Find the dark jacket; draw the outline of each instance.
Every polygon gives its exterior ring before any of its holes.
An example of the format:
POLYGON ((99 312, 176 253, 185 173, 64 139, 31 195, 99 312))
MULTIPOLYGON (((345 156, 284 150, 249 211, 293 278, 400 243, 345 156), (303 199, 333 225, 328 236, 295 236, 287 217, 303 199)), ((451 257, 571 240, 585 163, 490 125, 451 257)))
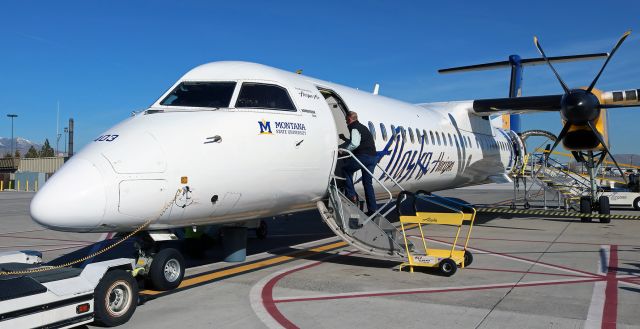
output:
MULTIPOLYGON (((352 151, 355 155, 366 155, 375 156, 376 154, 375 143, 372 135, 366 126, 365 126, 358 121, 355 121, 348 125, 349 132, 356 128, 360 134, 361 138, 360 145, 356 149, 352 151)), ((348 141, 351 142, 351 140, 348 141)))

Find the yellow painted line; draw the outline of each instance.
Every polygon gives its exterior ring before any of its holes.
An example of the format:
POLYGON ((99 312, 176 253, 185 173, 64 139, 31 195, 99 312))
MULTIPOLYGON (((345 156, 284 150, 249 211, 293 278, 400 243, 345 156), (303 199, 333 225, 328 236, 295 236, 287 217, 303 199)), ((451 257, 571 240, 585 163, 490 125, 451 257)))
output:
MULTIPOLYGON (((301 254, 322 252, 347 246, 346 242, 342 241, 319 247, 292 253, 291 255, 281 256, 229 269, 202 275, 183 280, 177 289, 179 289, 228 276, 254 270, 281 263, 298 258, 301 254)), ((145 290, 140 293, 148 295, 154 295, 162 293, 162 291, 145 290)))
MULTIPOLYGON (((224 270, 197 276, 183 280, 177 289, 185 288, 205 282, 254 270, 286 262, 287 261, 298 258, 302 255, 310 254, 340 248, 349 245, 343 241, 338 242, 310 249, 302 250, 294 252, 289 255, 281 256, 224 270)), ((147 295, 156 295, 164 292, 161 291, 148 290, 144 290, 139 293, 147 295)), ((417 224, 406 225, 405 229, 409 229, 417 227, 417 224)))

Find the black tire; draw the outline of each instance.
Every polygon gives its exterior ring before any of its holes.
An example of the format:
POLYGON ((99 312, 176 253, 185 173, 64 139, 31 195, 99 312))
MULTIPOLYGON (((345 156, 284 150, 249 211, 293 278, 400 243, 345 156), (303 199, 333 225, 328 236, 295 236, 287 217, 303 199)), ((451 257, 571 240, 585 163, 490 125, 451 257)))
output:
POLYGON ((127 322, 132 316, 138 304, 138 294, 139 290, 137 282, 129 272, 122 270, 113 270, 106 273, 99 282, 94 292, 94 322, 99 325, 107 327, 112 327, 121 325, 127 322))
POLYGON ((266 222, 262 220, 261 220, 259 225, 256 230, 256 234, 257 238, 262 240, 267 238, 268 232, 268 226, 266 222))
POLYGON ((456 273, 457 269, 457 265, 452 259, 448 258, 442 260, 439 264, 439 269, 440 273, 447 277, 451 276, 456 273))
POLYGON ((525 202, 523 206, 524 209, 530 209, 531 206, 530 206, 529 202, 525 202))
MULTIPOLYGON (((599 204, 599 213, 602 214, 606 214, 606 215, 610 214, 610 207, 609 198, 606 196, 600 196, 598 200, 599 204)), ((598 220, 602 223, 609 223, 611 222, 611 218, 601 218, 598 220)))
MULTIPOLYGON (((581 197, 580 200, 580 213, 591 213, 592 211, 591 202, 591 198, 589 197, 581 197)), ((581 217, 581 221, 584 222, 591 222, 592 218, 590 217, 581 217)))
POLYGON ((472 253, 467 250, 465 250, 464 255, 464 267, 466 267, 472 264, 473 262, 473 257, 472 253))
POLYGON ((154 289, 161 291, 171 290, 177 288, 183 279, 185 271, 185 264, 183 256, 175 249, 171 248, 161 249, 153 258, 148 276, 154 289))
POLYGON ((636 198, 633 202, 633 206, 635 210, 640 210, 640 197, 636 198))

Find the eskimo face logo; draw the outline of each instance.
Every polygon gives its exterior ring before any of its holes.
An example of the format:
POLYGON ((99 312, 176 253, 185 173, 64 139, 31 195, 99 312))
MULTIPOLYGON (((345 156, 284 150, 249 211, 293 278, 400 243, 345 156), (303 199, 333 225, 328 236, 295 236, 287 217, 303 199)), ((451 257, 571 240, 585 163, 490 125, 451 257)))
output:
POLYGON ((260 130, 260 134, 272 134, 271 126, 271 122, 269 121, 261 120, 263 121, 258 121, 260 130))

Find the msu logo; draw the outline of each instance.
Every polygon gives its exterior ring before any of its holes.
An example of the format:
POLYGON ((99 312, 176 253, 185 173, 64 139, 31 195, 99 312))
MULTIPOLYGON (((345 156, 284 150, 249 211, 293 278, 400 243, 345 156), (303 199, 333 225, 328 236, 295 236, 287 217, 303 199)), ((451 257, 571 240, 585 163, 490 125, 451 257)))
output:
POLYGON ((260 134, 272 134, 271 126, 269 121, 261 120, 263 121, 259 121, 260 134))

